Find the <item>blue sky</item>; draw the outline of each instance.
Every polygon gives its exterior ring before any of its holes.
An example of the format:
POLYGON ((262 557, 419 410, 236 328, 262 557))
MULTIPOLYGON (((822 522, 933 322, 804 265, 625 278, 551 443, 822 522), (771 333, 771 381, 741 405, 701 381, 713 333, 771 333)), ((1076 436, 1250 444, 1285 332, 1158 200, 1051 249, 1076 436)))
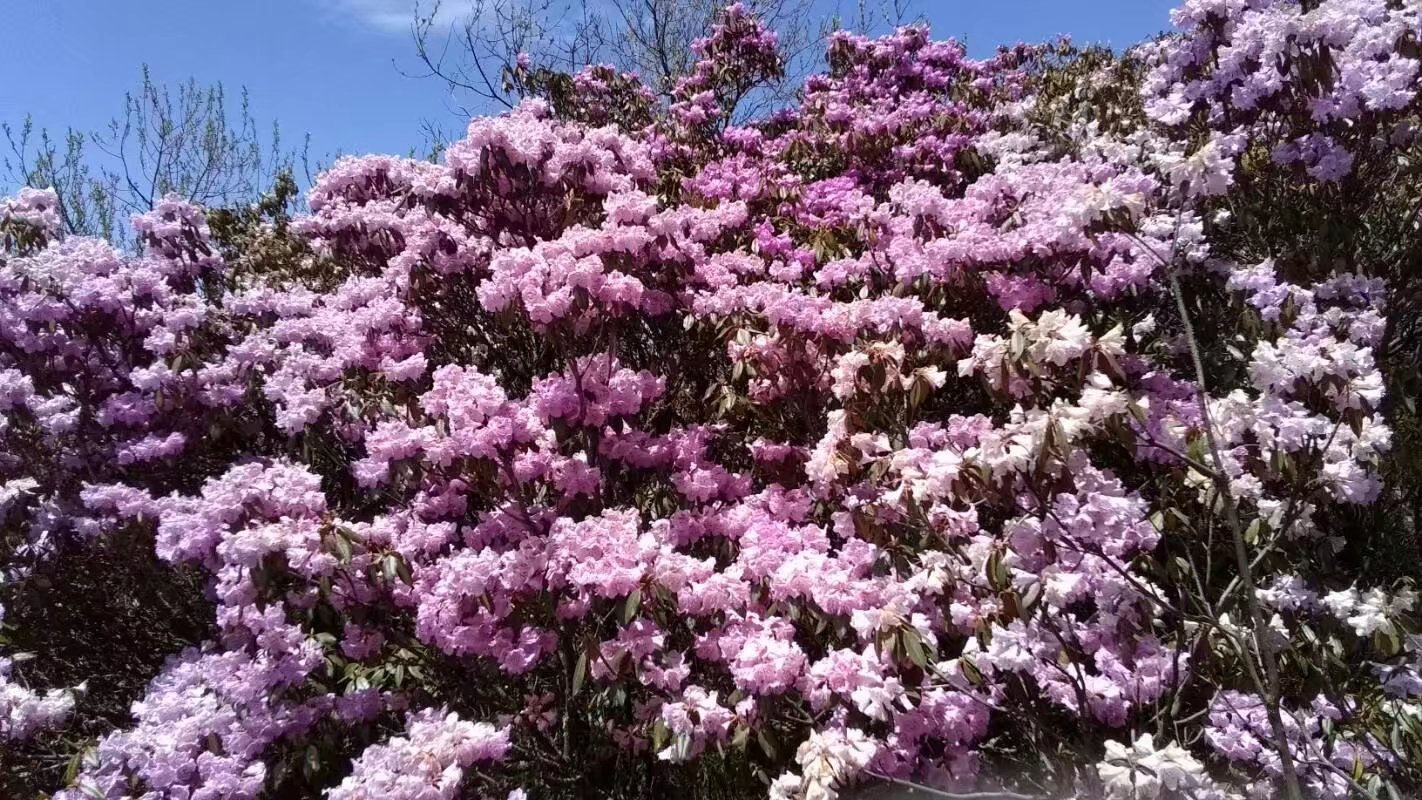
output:
MULTIPOLYGON (((98 129, 122 109, 123 93, 138 84, 140 65, 148 63, 158 81, 176 83, 191 76, 202 82, 223 82, 231 92, 247 86, 258 121, 278 120, 288 142, 310 133, 313 153, 405 152, 421 143, 421 120, 433 120, 447 129, 462 128, 445 89, 435 80, 406 77, 400 72, 416 73, 408 25, 413 0, 0 0, 7 28, 0 56, 0 120, 16 124, 28 112, 40 127, 98 129)), ((919 0, 915 9, 928 17, 936 36, 961 38, 975 54, 989 53, 999 43, 1040 40, 1065 32, 1079 42, 1098 41, 1121 47, 1167 27, 1171 0, 919 0)), ((828 12, 836 0, 817 0, 828 12)))

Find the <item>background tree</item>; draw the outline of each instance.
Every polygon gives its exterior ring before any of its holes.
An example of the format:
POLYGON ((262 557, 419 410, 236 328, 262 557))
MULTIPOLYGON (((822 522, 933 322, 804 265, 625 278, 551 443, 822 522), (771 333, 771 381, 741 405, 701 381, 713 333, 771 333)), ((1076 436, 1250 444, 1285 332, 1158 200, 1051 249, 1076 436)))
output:
MULTIPOLYGON (((445 81, 459 101, 458 111, 467 117, 480 106, 512 108, 529 87, 510 76, 518 69, 572 73, 589 64, 605 63, 638 75, 660 98, 670 100, 679 80, 689 75, 697 59, 691 43, 708 34, 725 3, 720 0, 614 0, 607 2, 568 0, 430 0, 418 5, 412 24, 416 55, 429 76, 445 81)), ((787 66, 784 78, 770 90, 747 99, 736 115, 739 120, 758 114, 769 104, 786 99, 818 62, 825 33, 842 27, 863 32, 890 30, 913 20, 912 0, 858 0, 827 15, 815 16, 815 0, 749 0, 743 4, 778 35, 787 66)))
POLYGON ((123 112, 100 131, 85 132, 70 128, 60 137, 38 127, 30 116, 17 126, 3 125, 9 151, 4 158, 5 180, 16 185, 55 189, 63 228, 70 234, 97 235, 117 241, 127 241, 126 218, 149 210, 169 193, 213 208, 249 202, 273 184, 278 173, 291 170, 307 153, 284 150, 279 128, 275 121, 265 135, 252 113, 245 88, 235 109, 229 106, 226 90, 220 82, 205 86, 192 79, 173 88, 156 82, 145 64, 138 89, 125 95, 123 112))

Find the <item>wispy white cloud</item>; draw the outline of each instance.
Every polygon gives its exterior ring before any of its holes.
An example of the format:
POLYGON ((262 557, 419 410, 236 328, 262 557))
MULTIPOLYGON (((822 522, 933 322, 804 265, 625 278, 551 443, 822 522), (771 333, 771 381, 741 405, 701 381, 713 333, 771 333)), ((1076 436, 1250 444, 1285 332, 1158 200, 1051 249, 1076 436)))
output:
MULTIPOLYGON (((436 6, 435 0, 314 0, 315 4, 334 18, 384 34, 408 34, 416 18, 417 9, 420 15, 427 16, 436 6)), ((468 0, 442 0, 438 5, 436 24, 442 27, 467 15, 470 7, 468 0)))

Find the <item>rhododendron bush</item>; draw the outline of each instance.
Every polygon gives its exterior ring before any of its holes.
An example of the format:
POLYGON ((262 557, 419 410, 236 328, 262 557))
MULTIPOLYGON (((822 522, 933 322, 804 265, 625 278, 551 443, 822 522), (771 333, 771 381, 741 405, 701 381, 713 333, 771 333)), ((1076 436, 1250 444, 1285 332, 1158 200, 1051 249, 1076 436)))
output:
POLYGON ((982 61, 914 26, 878 39, 838 33, 794 104, 750 125, 731 124, 737 103, 781 71, 775 36, 740 6, 727 9, 668 105, 614 69, 511 75, 534 96, 506 115, 475 119, 438 164, 378 156, 342 159, 316 181, 301 215, 211 212, 171 200, 134 219, 137 252, 59 234, 53 196, 32 189, 0 203, 0 504, 6 548, 7 655, 0 662, 0 736, 15 753, 49 736, 73 759, 50 773, 57 798, 753 797, 830 799, 885 780, 976 796, 1126 798, 1405 797, 1422 790, 1422 651, 1416 590, 1405 574, 1359 567, 1365 510, 1391 501, 1386 347, 1398 270, 1415 253, 1420 7, 1381 0, 1190 0, 1174 15, 1178 32, 1117 58, 1060 45, 1014 47, 982 61), (199 624, 104 725, 66 734, 66 717, 102 693, 55 663, 74 637, 41 602, 96 549, 152 567, 151 584, 197 576, 199 624), (1272 215, 1310 213, 1337 231, 1326 253, 1293 232, 1272 215))

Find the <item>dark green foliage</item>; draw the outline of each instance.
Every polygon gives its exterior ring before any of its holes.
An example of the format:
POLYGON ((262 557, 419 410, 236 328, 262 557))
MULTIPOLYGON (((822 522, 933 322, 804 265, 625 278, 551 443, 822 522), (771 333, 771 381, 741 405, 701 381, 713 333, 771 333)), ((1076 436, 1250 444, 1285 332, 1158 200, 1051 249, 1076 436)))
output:
POLYGON ((52 558, 44 559, 24 584, 25 592, 5 593, 6 619, 0 638, 7 651, 33 655, 14 667, 32 688, 63 688, 87 681, 87 690, 78 701, 72 721, 62 733, 45 734, 23 745, 0 745, 0 798, 29 798, 63 784, 71 760, 105 734, 130 723, 130 708, 168 657, 213 636, 213 607, 205 596, 206 576, 196 568, 173 569, 154 556, 151 532, 135 526, 94 543, 65 543, 52 558))

